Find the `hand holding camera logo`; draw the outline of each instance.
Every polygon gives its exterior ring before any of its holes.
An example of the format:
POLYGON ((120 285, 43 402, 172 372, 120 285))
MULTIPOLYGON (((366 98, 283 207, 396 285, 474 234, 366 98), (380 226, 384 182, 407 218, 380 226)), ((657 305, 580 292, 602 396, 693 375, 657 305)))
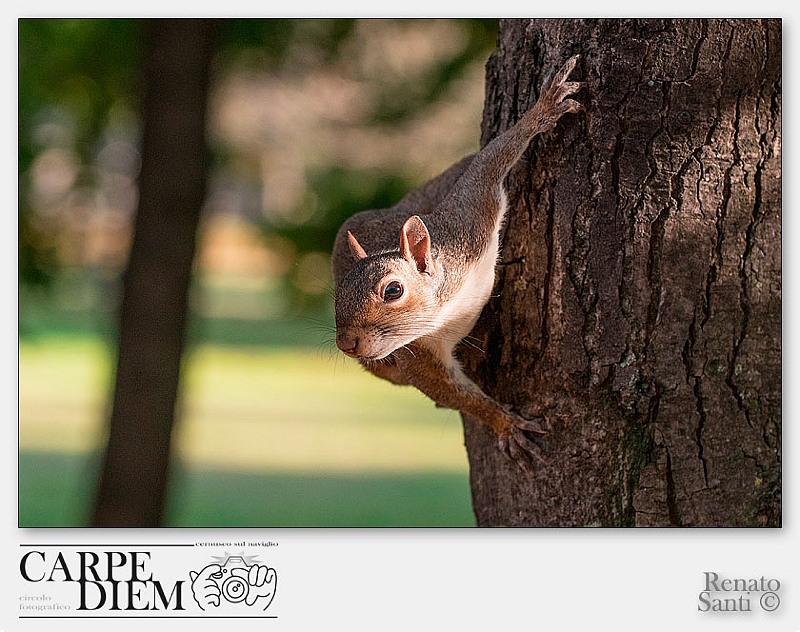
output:
POLYGON ((232 604, 244 603, 248 606, 254 606, 265 611, 274 599, 277 580, 275 570, 254 562, 250 565, 242 556, 229 556, 225 561, 224 565, 210 564, 198 572, 193 571, 189 572, 194 599, 203 611, 210 607, 219 607, 224 600, 232 604))

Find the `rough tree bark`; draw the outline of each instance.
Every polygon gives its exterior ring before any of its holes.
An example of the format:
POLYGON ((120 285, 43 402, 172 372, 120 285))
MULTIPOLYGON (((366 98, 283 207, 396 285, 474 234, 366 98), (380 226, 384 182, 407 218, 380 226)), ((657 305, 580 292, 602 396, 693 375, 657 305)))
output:
POLYGON ((489 62, 482 143, 511 126, 536 99, 542 80, 574 53, 584 56, 573 76, 588 82, 578 97, 587 111, 562 120, 553 134, 537 139, 509 177, 511 205, 496 291, 474 331, 486 354, 464 349, 465 364, 491 395, 523 412, 544 417, 551 430, 545 440, 547 461, 530 477, 500 454, 490 430, 468 418, 464 419, 475 514, 479 525, 602 526, 780 526, 781 518, 781 20, 508 20, 501 23, 498 49, 489 62))
POLYGON ((108 442, 92 522, 92 526, 158 526, 161 522, 166 489, 172 429, 177 398, 196 230, 206 185, 207 150, 205 135, 206 108, 215 22, 206 20, 147 20, 144 72, 142 163, 139 185, 139 201, 130 256, 123 282, 123 296, 119 318, 118 362, 108 442))

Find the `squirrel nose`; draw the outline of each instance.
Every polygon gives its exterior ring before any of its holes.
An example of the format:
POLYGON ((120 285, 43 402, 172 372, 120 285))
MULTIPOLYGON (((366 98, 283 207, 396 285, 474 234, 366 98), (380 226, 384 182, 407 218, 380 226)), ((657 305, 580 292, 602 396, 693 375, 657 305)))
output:
POLYGON ((339 332, 336 336, 336 344, 341 351, 348 355, 355 355, 357 349, 359 344, 359 338, 356 336, 350 336, 345 332, 339 332))

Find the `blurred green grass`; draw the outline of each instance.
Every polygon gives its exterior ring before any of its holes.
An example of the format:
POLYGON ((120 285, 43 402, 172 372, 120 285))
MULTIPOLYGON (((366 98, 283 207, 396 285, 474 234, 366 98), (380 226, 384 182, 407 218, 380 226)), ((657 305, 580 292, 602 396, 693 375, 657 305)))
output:
MULTIPOLYGON (((460 421, 456 412, 440 410, 415 390, 396 387, 365 373, 353 363, 319 350, 296 347, 245 347, 205 344, 193 347, 186 359, 182 416, 175 432, 175 460, 167 510, 168 526, 473 526, 467 467, 460 421)), ((19 526, 50 526, 66 527, 85 525, 94 490, 98 454, 102 448, 107 397, 110 391, 111 353, 100 338, 88 336, 37 336, 20 341, 20 403, 19 526)))
MULTIPOLYGON (((172 471, 169 498, 164 526, 179 527, 454 527, 475 525, 470 503, 468 476, 466 472, 345 473, 259 472, 195 468, 183 463, 176 463, 172 471)), ((22 451, 19 456, 19 527, 79 527, 86 524, 90 512, 98 459, 96 455, 38 451, 22 451)))

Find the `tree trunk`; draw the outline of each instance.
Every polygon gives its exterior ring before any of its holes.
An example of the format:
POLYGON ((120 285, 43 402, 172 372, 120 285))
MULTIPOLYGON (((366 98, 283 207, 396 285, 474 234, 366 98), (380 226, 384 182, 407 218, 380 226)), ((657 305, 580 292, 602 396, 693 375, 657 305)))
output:
POLYGON ((178 394, 181 359, 184 347, 187 301, 199 214, 205 194, 207 151, 205 136, 205 117, 215 22, 204 20, 153 20, 147 22, 144 82, 142 162, 139 184, 139 202, 129 263, 123 281, 123 297, 120 314, 117 370, 109 437, 92 524, 96 526, 156 526, 161 523, 168 471, 171 433, 178 394))
POLYGON ((579 526, 780 526, 781 514, 781 20, 556 20, 505 20, 500 26, 499 45, 488 66, 482 143, 511 126, 536 99, 542 80, 574 53, 583 55, 573 76, 588 83, 577 96, 586 112, 563 118, 554 132, 536 141, 508 178, 510 209, 496 291, 474 331, 486 354, 464 349, 464 362, 487 392, 525 414, 545 417, 550 432, 544 440, 546 460, 531 477, 501 455, 492 432, 470 418, 464 419, 475 514, 479 525, 579 526))

